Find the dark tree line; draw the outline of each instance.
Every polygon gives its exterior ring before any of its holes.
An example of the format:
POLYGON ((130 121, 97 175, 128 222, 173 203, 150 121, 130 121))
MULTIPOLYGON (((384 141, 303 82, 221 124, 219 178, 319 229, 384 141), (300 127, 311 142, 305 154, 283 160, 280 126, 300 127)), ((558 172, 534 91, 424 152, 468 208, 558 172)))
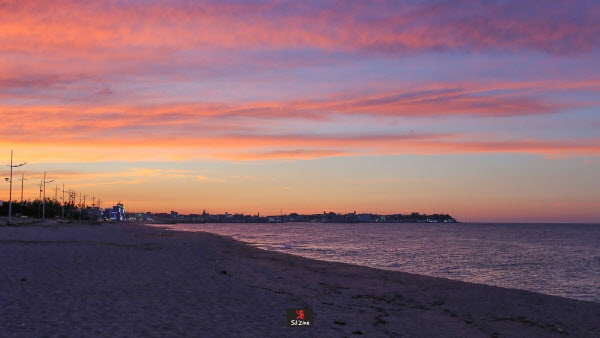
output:
MULTIPOLYGON (((42 200, 37 200, 19 202, 13 201, 12 206, 12 216, 15 217, 24 216, 34 218, 42 218, 43 206, 42 200)), ((62 217, 62 204, 51 199, 46 199, 45 208, 45 218, 58 218, 62 217)), ((70 218, 75 219, 79 217, 79 210, 72 204, 65 204, 65 218, 70 218)), ((0 216, 8 216, 9 208, 9 202, 4 202, 0 208, 0 216)))

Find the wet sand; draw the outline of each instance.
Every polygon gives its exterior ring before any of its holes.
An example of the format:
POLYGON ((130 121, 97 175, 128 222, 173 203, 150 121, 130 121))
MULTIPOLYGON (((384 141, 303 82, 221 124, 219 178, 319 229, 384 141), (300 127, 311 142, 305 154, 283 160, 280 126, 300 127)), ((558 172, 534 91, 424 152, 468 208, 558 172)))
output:
POLYGON ((98 336, 107 337, 250 336, 254 337, 433 336, 522 336, 533 337, 566 336, 585 337, 600 336, 600 304, 535 293, 337 263, 325 262, 257 249, 225 237, 211 234, 178 232, 135 224, 112 224, 97 225, 55 224, 0 227, 0 336, 19 337, 60 336, 77 337, 98 336), (314 328, 286 328, 286 308, 309 307, 314 309, 314 328))

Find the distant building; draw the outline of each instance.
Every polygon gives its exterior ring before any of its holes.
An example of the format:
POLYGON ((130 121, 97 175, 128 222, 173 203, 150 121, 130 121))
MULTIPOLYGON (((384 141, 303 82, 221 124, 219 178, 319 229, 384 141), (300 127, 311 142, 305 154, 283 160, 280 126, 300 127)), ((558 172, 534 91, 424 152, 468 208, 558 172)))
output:
POLYGON ((179 214, 177 214, 179 213, 175 211, 171 211, 170 215, 170 219, 177 219, 179 214))
POLYGON ((109 219, 113 221, 121 221, 125 220, 125 211, 124 207, 122 203, 118 203, 117 205, 112 207, 112 209, 108 208, 109 209, 105 209, 104 216, 107 219, 109 219))
POLYGON ((359 215, 357 215, 357 218, 359 222, 367 223, 372 222, 374 218, 372 214, 367 214, 363 213, 359 215))
POLYGON ((98 219, 103 217, 105 213, 103 210, 98 207, 87 207, 84 211, 84 217, 87 219, 98 219))

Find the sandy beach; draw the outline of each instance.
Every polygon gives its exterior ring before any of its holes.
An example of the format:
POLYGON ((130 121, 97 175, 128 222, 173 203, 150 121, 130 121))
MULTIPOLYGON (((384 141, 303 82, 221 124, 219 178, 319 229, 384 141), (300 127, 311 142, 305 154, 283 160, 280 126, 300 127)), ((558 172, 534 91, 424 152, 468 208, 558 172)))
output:
POLYGON ((522 291, 330 262, 323 262, 254 248, 228 238, 211 234, 178 232, 135 224, 112 224, 97 225, 55 224, 0 227, 0 337, 27 337, 56 336, 79 337, 96 336, 109 337, 250 336, 254 337, 435 336, 512 337, 516 336, 539 337, 560 336, 585 337, 600 336, 600 304, 522 291), (314 308, 314 328, 286 328, 286 308, 314 308))

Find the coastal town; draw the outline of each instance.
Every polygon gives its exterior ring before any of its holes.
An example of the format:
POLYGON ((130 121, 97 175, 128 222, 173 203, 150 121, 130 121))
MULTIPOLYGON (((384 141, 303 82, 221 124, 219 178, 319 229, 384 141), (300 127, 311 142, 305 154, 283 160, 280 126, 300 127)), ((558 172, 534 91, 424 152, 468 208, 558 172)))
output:
POLYGON ((436 214, 428 215, 415 212, 408 214, 398 214, 382 215, 371 213, 358 213, 354 212, 345 214, 325 211, 321 214, 302 214, 294 213, 275 215, 248 215, 239 213, 231 214, 226 212, 223 214, 210 214, 205 211, 201 214, 194 214, 182 215, 172 210, 170 214, 164 213, 142 213, 132 214, 130 219, 141 221, 175 223, 271 223, 304 222, 339 223, 457 223, 456 219, 447 214, 436 214))
MULTIPOLYGON (((241 213, 232 213, 214 214, 204 211, 200 214, 181 214, 175 211, 168 213, 138 212, 126 212, 122 202, 108 208, 102 208, 97 205, 86 205, 69 202, 62 204, 59 200, 48 199, 42 201, 37 200, 20 202, 12 201, 12 222, 18 223, 30 219, 54 219, 64 221, 71 221, 75 220, 103 222, 126 221, 154 223, 276 223, 299 222, 342 223, 457 223, 456 219, 447 214, 422 214, 415 212, 408 214, 391 214, 383 215, 371 213, 344 213, 326 212, 315 214, 305 214, 293 213, 274 215, 249 215, 241 213)), ((8 216, 8 203, 0 200, 0 217, 8 216)))

